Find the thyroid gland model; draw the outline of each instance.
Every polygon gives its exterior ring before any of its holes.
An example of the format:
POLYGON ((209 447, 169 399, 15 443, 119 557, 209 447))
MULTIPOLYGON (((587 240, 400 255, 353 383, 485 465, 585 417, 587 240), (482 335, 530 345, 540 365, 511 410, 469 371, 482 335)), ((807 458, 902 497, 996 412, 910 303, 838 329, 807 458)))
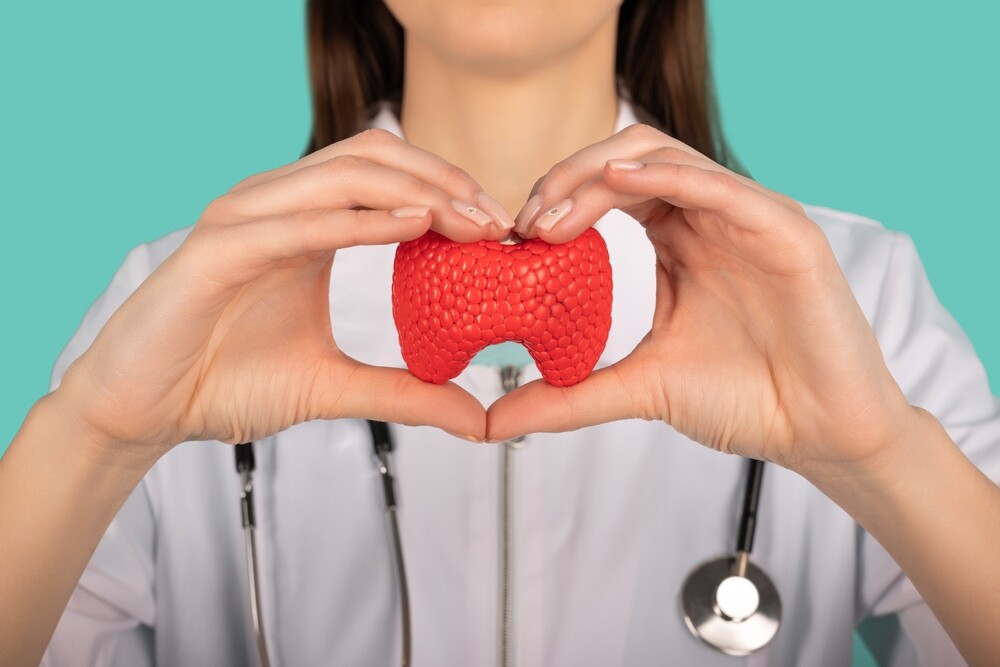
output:
POLYGON ((546 381, 555 386, 571 386, 589 376, 606 345, 611 322, 612 278, 607 246, 598 231, 591 228, 567 244, 550 244, 538 238, 509 245, 494 241, 459 244, 433 232, 399 245, 395 257, 392 291, 393 313, 404 361, 411 372, 422 380, 441 384, 461 374, 476 354, 489 345, 510 341, 524 345, 546 381))

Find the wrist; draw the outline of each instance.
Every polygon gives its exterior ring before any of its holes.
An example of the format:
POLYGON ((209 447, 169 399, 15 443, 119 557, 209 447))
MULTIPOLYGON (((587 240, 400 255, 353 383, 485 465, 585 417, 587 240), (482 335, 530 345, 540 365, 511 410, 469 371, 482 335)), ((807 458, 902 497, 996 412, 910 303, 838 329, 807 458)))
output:
POLYGON ((916 450, 922 447, 926 439, 925 434, 937 424, 937 420, 928 412, 910 404, 899 389, 895 392, 886 392, 873 402, 869 413, 832 428, 828 426, 813 436, 821 439, 823 445, 808 447, 814 454, 792 468, 806 479, 832 497, 842 492, 862 492, 869 488, 882 489, 894 485, 899 478, 905 475, 916 450))
POLYGON ((29 412, 24 425, 44 434, 49 447, 82 467, 120 475, 129 479, 141 479, 164 451, 145 451, 131 443, 120 441, 90 424, 84 416, 85 401, 71 390, 67 384, 38 400, 29 412))
POLYGON ((827 470, 811 481, 853 517, 884 548, 906 574, 970 664, 995 664, 996 638, 984 637, 982 627, 995 627, 997 622, 989 617, 983 624, 970 623, 970 610, 990 609, 1000 593, 1000 581, 983 574, 991 572, 1000 543, 1000 488, 970 461, 932 414, 914 407, 912 420, 907 423, 897 446, 885 449, 882 456, 827 470))
POLYGON ((952 473, 960 474, 967 468, 974 468, 934 416, 922 408, 910 406, 908 412, 900 415, 899 426, 892 438, 863 458, 826 464, 802 475, 870 530, 883 521, 889 520, 907 504, 912 505, 940 476, 952 473))
POLYGON ((81 574, 113 518, 141 480, 152 461, 123 455, 116 444, 87 427, 79 409, 64 393, 54 392, 35 403, 0 462, 0 525, 5 529, 0 543, 0 591, 0 613, 5 621, 0 633, 0 656, 12 657, 15 664, 37 664, 81 574))

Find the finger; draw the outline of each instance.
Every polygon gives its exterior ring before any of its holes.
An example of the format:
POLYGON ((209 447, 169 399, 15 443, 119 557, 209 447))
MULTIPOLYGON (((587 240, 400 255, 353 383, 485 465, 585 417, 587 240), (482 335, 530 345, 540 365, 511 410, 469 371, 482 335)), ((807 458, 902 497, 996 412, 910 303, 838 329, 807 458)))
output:
POLYGON ((569 387, 557 388, 541 380, 531 382, 503 396, 488 408, 486 436, 489 441, 503 441, 522 435, 539 432, 565 432, 592 425, 630 418, 653 419, 648 392, 641 392, 637 361, 630 356, 614 365, 594 372, 580 383, 569 387))
POLYGON ((389 244, 415 239, 427 232, 430 226, 430 213, 426 206, 397 210, 406 215, 402 217, 385 211, 367 210, 319 210, 303 211, 283 216, 274 216, 235 225, 196 228, 182 247, 184 256, 193 271, 211 280, 213 284, 232 287, 243 285, 261 275, 277 262, 318 253, 332 253, 338 249, 361 245, 389 244))
MULTIPOLYGON (((665 164, 674 167, 689 167, 692 173, 706 174, 705 184, 714 185, 713 179, 724 179, 757 195, 757 201, 767 201, 797 216, 801 210, 798 206, 790 207, 784 202, 769 196, 770 192, 752 181, 732 173, 709 161, 707 169, 702 159, 682 150, 667 147, 651 151, 638 160, 609 160, 601 171, 584 181, 573 191, 566 193, 567 197, 537 216, 526 237, 536 236, 550 243, 564 243, 575 238, 598 221, 611 209, 618 208, 647 223, 651 210, 672 202, 663 196, 665 185, 653 175, 644 182, 651 187, 618 187, 608 175, 653 169, 665 164), (642 206, 649 201, 649 207, 642 206)), ((686 208, 699 208, 689 204, 686 208)))
POLYGON ((639 169, 617 169, 613 161, 603 171, 604 181, 615 191, 627 195, 660 199, 680 208, 709 211, 723 216, 742 228, 758 231, 774 230, 798 218, 787 208, 736 178, 731 174, 690 165, 670 162, 644 163, 639 169))
POLYGON ((588 146, 553 166, 548 173, 536 182, 529 199, 516 218, 516 231, 523 236, 531 237, 533 224, 543 212, 572 196, 573 192, 596 174, 600 174, 606 162, 611 159, 618 161, 667 162, 697 166, 707 170, 728 174, 785 206, 801 213, 801 204, 786 196, 769 190, 751 179, 731 171, 687 145, 649 126, 637 124, 630 126, 601 142, 588 146))
POLYGON ((458 201, 436 187, 407 173, 381 165, 353 155, 345 155, 224 195, 210 204, 202 218, 204 224, 225 224, 260 217, 282 215, 301 210, 366 208, 389 210, 405 206, 428 206, 433 214, 431 229, 457 241, 471 242, 487 238, 499 240, 506 232, 492 224, 493 219, 474 206, 458 201))
POLYGON ((224 222, 291 213, 295 211, 325 208, 348 209, 358 207, 391 210, 404 200, 414 205, 443 204, 449 200, 444 193, 423 181, 398 170, 390 169, 353 155, 344 155, 297 170, 280 177, 261 182, 255 186, 230 192, 214 202, 224 222))
POLYGON ((463 169, 429 151, 416 147, 390 132, 380 129, 370 129, 317 151, 291 164, 250 177, 236 186, 233 191, 247 188, 344 155, 354 155, 416 177, 438 188, 463 204, 480 209, 493 219, 493 223, 505 234, 514 226, 514 221, 508 212, 494 199, 485 194, 483 187, 463 169))
POLYGON ((542 213, 565 199, 585 182, 600 172, 607 160, 614 158, 635 158, 659 147, 668 146, 708 159, 681 142, 648 125, 635 124, 625 128, 604 140, 583 148, 551 167, 545 175, 537 181, 525 205, 516 217, 516 231, 523 236, 530 236, 533 222, 542 213))
POLYGON ((315 151, 295 161, 271 170, 252 175, 234 186, 231 191, 242 190, 290 174, 303 168, 320 164, 344 155, 355 155, 366 157, 373 151, 365 151, 367 144, 373 147, 380 146, 387 151, 405 151, 408 144, 392 133, 383 129, 373 128, 315 151), (399 142, 406 146, 398 147, 399 142))
POLYGON ((480 442, 486 438, 485 410, 478 400, 454 383, 439 385, 424 382, 405 370, 376 367, 352 361, 353 367, 347 380, 341 371, 332 372, 328 377, 329 385, 320 388, 320 417, 329 419, 340 418, 363 418, 414 426, 421 425, 440 428, 459 437, 480 442))
POLYGON ((385 166, 409 173, 435 186, 462 202, 474 206, 491 217, 505 236, 514 226, 513 218, 500 203, 485 193, 481 184, 464 170, 434 153, 415 146, 390 132, 378 129, 373 129, 361 133, 348 140, 346 148, 355 154, 385 166))
POLYGON ((695 211, 707 212, 712 215, 693 215, 685 217, 695 231, 707 238, 723 242, 759 267, 770 272, 792 274, 812 270, 830 254, 828 241, 820 228, 803 214, 776 201, 728 174, 693 166, 668 163, 652 163, 635 170, 614 170, 610 164, 604 170, 604 181, 614 190, 629 197, 656 197, 674 206, 695 211))
MULTIPOLYGON (((587 229, 595 224, 609 211, 616 208, 632 213, 635 209, 651 199, 648 195, 634 195, 621 193, 609 186, 599 174, 584 182, 566 198, 556 203, 538 215, 529 231, 525 233, 524 238, 540 238, 551 244, 565 243, 575 239, 587 229)), ((663 206, 663 202, 657 198, 655 206, 663 206)))
POLYGON ((681 164, 729 175, 741 183, 772 199, 778 203, 797 213, 804 213, 802 206, 795 200, 783 194, 770 190, 754 180, 743 175, 732 171, 697 152, 672 146, 664 146, 637 157, 632 160, 621 160, 617 159, 609 160, 615 170, 626 170, 633 169, 643 164, 658 163, 666 163, 681 164))

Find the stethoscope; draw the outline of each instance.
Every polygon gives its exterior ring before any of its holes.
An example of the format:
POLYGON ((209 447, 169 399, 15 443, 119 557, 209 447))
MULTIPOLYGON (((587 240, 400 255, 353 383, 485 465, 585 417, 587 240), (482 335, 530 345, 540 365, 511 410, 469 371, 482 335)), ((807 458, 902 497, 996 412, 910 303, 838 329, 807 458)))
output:
MULTIPOLYGON (((749 560, 755 536, 764 462, 750 459, 736 545, 734 554, 705 562, 694 569, 683 582, 681 599, 685 623, 692 633, 709 646, 725 654, 736 656, 748 655, 766 646, 779 630, 781 616, 780 597, 773 583, 766 573, 749 560)), ((408 588, 398 525, 394 487, 389 461, 394 446, 388 424, 368 419, 376 461, 382 482, 384 502, 391 532, 395 571, 400 597, 402 647, 401 666, 408 667, 411 663, 411 633, 408 588)), ((241 505, 252 621, 261 667, 270 667, 261 613, 255 530, 253 487, 254 455, 252 442, 235 446, 236 467, 242 481, 241 505)))
POLYGON ((709 646, 726 654, 736 656, 748 655, 766 646, 773 638, 779 629, 781 617, 780 597, 773 583, 764 571, 749 561, 757 525, 757 517, 764 465, 762 461, 750 459, 734 555, 722 557, 702 563, 691 572, 684 581, 681 596, 685 622, 690 631, 709 646))
MULTIPOLYGON (((389 458, 394 446, 390 430, 385 422, 367 420, 372 437, 373 449, 382 483, 384 503, 390 528, 396 579, 399 592, 401 623, 401 667, 408 667, 411 663, 411 631, 408 586, 396 511, 397 507, 389 458)), ((236 468, 241 477, 242 486, 240 495, 251 611, 251 619, 261 667, 270 667, 268 652, 262 619, 255 533, 256 524, 253 496, 253 473, 255 466, 253 442, 235 445, 236 468)))

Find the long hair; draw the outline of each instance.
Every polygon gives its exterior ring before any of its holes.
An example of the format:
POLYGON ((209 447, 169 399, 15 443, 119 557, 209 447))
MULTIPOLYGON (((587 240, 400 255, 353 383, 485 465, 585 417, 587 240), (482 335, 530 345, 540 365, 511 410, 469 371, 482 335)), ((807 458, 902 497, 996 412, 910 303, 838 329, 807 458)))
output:
MULTIPOLYGON (((638 118, 683 142, 721 164, 739 169, 722 136, 710 69, 704 0, 624 0, 619 11, 616 53, 616 76, 636 110, 638 118)), ((403 29, 381 0, 308 0, 307 13, 308 54, 312 97, 313 124, 306 154, 361 131, 379 101, 400 101, 403 81, 403 29)))

